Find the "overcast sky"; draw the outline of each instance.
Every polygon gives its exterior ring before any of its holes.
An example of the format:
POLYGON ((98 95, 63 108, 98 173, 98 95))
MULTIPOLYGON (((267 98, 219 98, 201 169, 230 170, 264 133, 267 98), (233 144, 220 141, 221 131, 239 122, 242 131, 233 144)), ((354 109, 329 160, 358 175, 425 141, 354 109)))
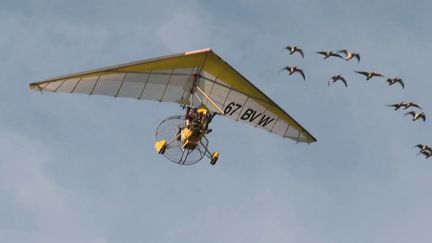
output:
POLYGON ((413 122, 400 111, 395 112, 385 105, 405 100, 413 100, 423 107, 427 115, 431 112, 432 68, 430 60, 432 53, 432 1, 281 0, 265 1, 248 0, 228 1, 106 1, 3 0, 0 4, 0 199, 0 242, 64 243, 206 242, 381 243, 432 242, 432 160, 426 160, 411 147, 418 143, 432 143, 431 123, 413 122), (212 123, 213 133, 209 136, 212 149, 221 153, 217 166, 211 167, 206 159, 193 166, 179 166, 156 154, 153 146, 155 128, 166 116, 183 113, 177 105, 110 97, 30 92, 28 83, 59 75, 137 60, 182 52, 207 47, 211 48, 276 102, 317 138, 318 142, 310 145, 300 144, 228 119, 218 118, 212 123), (314 52, 343 48, 361 52, 361 63, 338 60, 324 60, 314 52), (375 70, 389 77, 399 76, 405 80, 406 90, 396 86, 388 87, 384 78, 367 81, 353 70, 375 70), (286 65, 298 65, 305 69, 307 80, 277 72, 286 65), (305 50, 305 59, 280 51, 285 45, 299 45, 305 50), (327 87, 328 78, 341 72, 348 80, 348 89, 340 83, 327 87))

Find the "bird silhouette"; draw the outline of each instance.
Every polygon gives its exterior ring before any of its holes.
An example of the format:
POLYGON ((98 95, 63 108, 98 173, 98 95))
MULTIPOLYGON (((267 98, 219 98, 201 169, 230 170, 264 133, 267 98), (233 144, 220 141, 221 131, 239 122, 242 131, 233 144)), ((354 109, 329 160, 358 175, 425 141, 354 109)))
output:
POLYGON ((316 53, 324 56, 323 60, 324 59, 326 59, 333 56, 334 57, 338 57, 343 59, 343 57, 342 56, 338 54, 333 51, 319 51, 316 53))
POLYGON ((352 58, 356 58, 359 63, 360 61, 360 54, 355 52, 349 52, 348 50, 344 49, 340 50, 339 49, 338 53, 342 53, 346 56, 345 60, 348 61, 352 59, 352 58))
POLYGON ((403 116, 411 115, 412 117, 412 121, 417 121, 415 120, 422 119, 424 123, 426 119, 426 114, 425 116, 424 112, 418 113, 414 111, 411 111, 404 114, 406 115, 403 116))
POLYGON ((291 66, 287 66, 283 68, 280 72, 284 70, 287 70, 290 76, 291 75, 294 73, 298 72, 303 78, 305 81, 305 75, 303 70, 296 66, 290 67, 291 66))
POLYGON ((290 55, 292 55, 297 52, 301 54, 300 55, 304 58, 304 53, 302 49, 296 46, 286 46, 284 49, 288 50, 290 55))
POLYGON ((397 103, 389 105, 387 106, 394 107, 396 111, 397 110, 402 107, 403 107, 403 110, 405 110, 411 107, 414 107, 419 109, 422 110, 422 108, 417 104, 413 102, 409 101, 402 101, 399 103, 397 103))
POLYGON ((343 82, 346 87, 348 87, 346 80, 341 74, 337 74, 339 75, 336 75, 330 78, 329 83, 328 81, 328 86, 330 86, 330 83, 334 83, 338 81, 339 80, 343 82))
POLYGON ((427 152, 432 153, 432 148, 428 145, 422 144, 418 144, 413 147, 416 147, 420 149, 419 153, 420 152, 427 151, 427 152))
POLYGON ((404 102, 403 105, 404 106, 404 110, 405 110, 411 107, 414 107, 419 109, 422 110, 422 108, 417 104, 413 102, 404 102))
POLYGON ((363 75, 366 76, 366 80, 369 80, 374 77, 383 77, 383 75, 379 73, 375 72, 359 71, 355 71, 355 72, 363 75))
POLYGON ((396 78, 388 78, 387 81, 389 85, 390 86, 395 84, 398 83, 400 84, 403 89, 405 87, 404 83, 402 79, 398 77, 394 77, 396 78))

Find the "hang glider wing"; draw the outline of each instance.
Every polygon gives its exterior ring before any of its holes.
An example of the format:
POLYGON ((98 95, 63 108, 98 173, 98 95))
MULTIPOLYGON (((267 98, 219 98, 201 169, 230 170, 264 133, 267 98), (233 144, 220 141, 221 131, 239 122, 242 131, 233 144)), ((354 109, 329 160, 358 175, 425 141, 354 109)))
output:
POLYGON ((315 138, 275 103, 210 49, 204 49, 170 56, 144 60, 55 78, 30 84, 30 89, 42 92, 82 93, 92 95, 103 95, 117 97, 127 97, 137 99, 153 100, 163 102, 172 102, 182 104, 189 104, 191 100, 196 105, 203 103, 211 110, 230 118, 299 142, 316 142, 315 138))

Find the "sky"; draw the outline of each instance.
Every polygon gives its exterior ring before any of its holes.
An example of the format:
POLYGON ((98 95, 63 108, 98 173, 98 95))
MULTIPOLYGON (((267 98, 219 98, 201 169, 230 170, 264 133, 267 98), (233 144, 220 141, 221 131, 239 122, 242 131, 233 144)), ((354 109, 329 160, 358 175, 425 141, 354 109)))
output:
POLYGON ((430 122, 414 122, 386 105, 405 100, 413 100, 423 107, 426 114, 432 112, 430 97, 432 71, 429 58, 432 54, 432 1, 281 0, 259 1, 254 0, 220 1, 138 1, 88 0, 84 1, 22 0, 5 0, 0 3, 0 84, 0 241, 11 243, 31 242, 36 243, 69 242, 110 243, 161 242, 241 242, 352 243, 363 242, 378 243, 432 242, 432 204, 432 160, 425 160, 412 146, 419 143, 432 143, 430 122), (153 146, 155 128, 165 117, 183 113, 177 105, 108 97, 30 92, 28 83, 60 75, 208 47, 211 48, 276 102, 318 139, 315 144, 300 144, 224 118, 212 121, 213 133, 209 135, 211 149, 221 153, 217 166, 211 167, 206 159, 194 166, 179 166, 156 154, 153 146), (361 52, 361 63, 338 60, 323 60, 315 51, 345 49, 361 52), (385 79, 365 80, 353 70, 375 70, 389 77, 400 76, 407 87, 387 86, 385 79), (306 81, 277 71, 287 65, 299 65, 306 73, 306 81), (305 52, 305 59, 280 51, 287 45, 299 45, 305 52), (348 89, 339 83, 327 87, 328 79, 339 72, 348 79, 348 89))

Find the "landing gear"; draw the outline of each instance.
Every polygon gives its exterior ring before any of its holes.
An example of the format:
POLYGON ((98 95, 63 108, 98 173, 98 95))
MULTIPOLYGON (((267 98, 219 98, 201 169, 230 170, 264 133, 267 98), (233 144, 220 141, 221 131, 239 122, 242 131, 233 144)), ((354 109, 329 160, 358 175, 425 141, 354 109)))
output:
POLYGON ((210 161, 210 165, 214 166, 216 163, 219 157, 219 152, 213 152, 211 155, 210 161))
POLYGON ((219 157, 219 152, 211 152, 208 148, 209 143, 206 134, 212 130, 210 129, 204 129, 200 127, 195 127, 191 125, 190 127, 185 127, 185 120, 184 116, 173 116, 167 118, 161 122, 156 130, 156 135, 155 133, 156 141, 154 146, 157 153, 162 155, 174 163, 182 165, 191 165, 199 162, 202 158, 207 157, 210 161, 210 165, 215 165, 219 157))
MULTIPOLYGON (((155 135, 155 146, 156 152, 164 156, 170 161, 180 165, 191 165, 199 162, 202 158, 206 156, 205 152, 208 145, 208 141, 204 136, 200 141, 193 149, 184 148, 184 145, 187 139, 187 138, 183 136, 188 129, 184 127, 185 117, 180 115, 178 116, 172 116, 165 119, 159 124, 156 130, 155 135)), ((189 143, 190 146, 190 140, 189 143)))
POLYGON ((160 154, 164 154, 166 150, 167 145, 166 140, 158 140, 160 141, 156 141, 155 146, 156 151, 160 154))

